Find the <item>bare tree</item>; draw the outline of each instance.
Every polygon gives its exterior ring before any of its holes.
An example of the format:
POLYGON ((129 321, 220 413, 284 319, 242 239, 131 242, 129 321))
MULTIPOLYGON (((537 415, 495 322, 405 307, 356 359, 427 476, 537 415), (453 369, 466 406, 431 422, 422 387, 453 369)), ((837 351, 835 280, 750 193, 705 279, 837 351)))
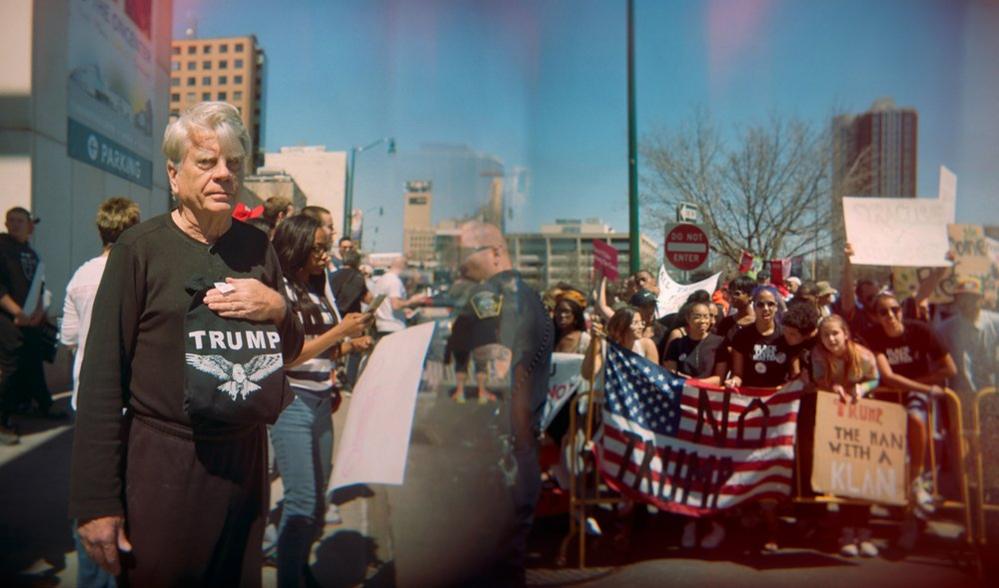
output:
MULTIPOLYGON (((836 215, 833 194, 833 145, 829 127, 818 129, 800 120, 772 115, 767 125, 749 127, 738 134, 737 139, 727 143, 704 111, 697 111, 688 123, 675 130, 661 129, 645 137, 642 146, 645 170, 643 177, 645 189, 642 200, 645 211, 651 218, 664 223, 674 219, 675 208, 679 202, 691 202, 700 206, 704 222, 712 232, 712 250, 737 264, 744 249, 763 259, 828 252, 841 231, 842 213, 836 215)), ((860 166, 858 157, 840 178, 836 190, 840 196, 859 183, 860 166)))

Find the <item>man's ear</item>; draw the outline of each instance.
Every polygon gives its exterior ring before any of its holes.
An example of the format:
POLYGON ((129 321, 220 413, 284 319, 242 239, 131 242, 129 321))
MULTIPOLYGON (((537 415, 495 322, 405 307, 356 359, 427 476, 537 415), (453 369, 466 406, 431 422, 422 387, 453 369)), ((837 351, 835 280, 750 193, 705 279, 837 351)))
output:
POLYGON ((178 169, 173 162, 167 161, 167 168, 168 180, 171 192, 175 195, 177 194, 177 186, 176 177, 178 173, 178 169))

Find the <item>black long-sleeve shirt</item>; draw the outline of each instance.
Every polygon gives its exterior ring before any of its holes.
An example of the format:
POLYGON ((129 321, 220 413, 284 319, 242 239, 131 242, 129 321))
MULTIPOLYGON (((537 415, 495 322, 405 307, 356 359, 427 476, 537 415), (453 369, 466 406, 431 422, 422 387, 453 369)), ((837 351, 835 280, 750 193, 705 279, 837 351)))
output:
MULTIPOLYGON (((194 240, 179 229, 167 213, 125 231, 111 251, 95 301, 80 379, 78 413, 73 449, 69 513, 79 519, 123 514, 124 406, 138 417, 152 419, 182 435, 221 436, 236 433, 232 425, 207 426, 200 424, 195 432, 184 407, 185 341, 184 323, 193 295, 186 287, 192 277, 200 276, 211 281, 224 281, 225 277, 254 278, 283 293, 279 262, 264 233, 235 219, 230 229, 211 246, 194 240)), ((278 328, 286 361, 298 355, 304 339, 301 323, 289 310, 278 328)))

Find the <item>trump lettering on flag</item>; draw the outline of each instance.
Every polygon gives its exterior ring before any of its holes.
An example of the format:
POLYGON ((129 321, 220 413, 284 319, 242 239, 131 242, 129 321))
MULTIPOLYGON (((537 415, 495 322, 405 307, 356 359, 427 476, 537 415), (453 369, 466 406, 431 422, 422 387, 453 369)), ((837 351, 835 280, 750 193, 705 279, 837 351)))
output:
POLYGON ((603 416, 598 445, 599 469, 608 485, 629 498, 642 500, 665 510, 690 516, 706 515, 752 500, 789 496, 793 473, 797 413, 803 384, 795 381, 776 391, 751 389, 727 390, 679 377, 628 350, 609 343, 604 378, 605 382, 603 416))

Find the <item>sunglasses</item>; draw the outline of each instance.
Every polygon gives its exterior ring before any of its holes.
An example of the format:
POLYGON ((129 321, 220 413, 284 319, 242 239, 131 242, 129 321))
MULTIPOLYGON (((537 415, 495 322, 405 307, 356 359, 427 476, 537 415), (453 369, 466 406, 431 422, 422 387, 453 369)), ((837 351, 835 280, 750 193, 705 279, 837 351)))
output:
POLYGON ((882 317, 887 317, 893 314, 897 316, 901 316, 902 310, 900 306, 890 306, 888 307, 880 307, 878 310, 878 315, 882 317))
POLYGON ((315 245, 311 248, 311 252, 314 257, 321 257, 329 253, 330 246, 320 245, 315 245))

